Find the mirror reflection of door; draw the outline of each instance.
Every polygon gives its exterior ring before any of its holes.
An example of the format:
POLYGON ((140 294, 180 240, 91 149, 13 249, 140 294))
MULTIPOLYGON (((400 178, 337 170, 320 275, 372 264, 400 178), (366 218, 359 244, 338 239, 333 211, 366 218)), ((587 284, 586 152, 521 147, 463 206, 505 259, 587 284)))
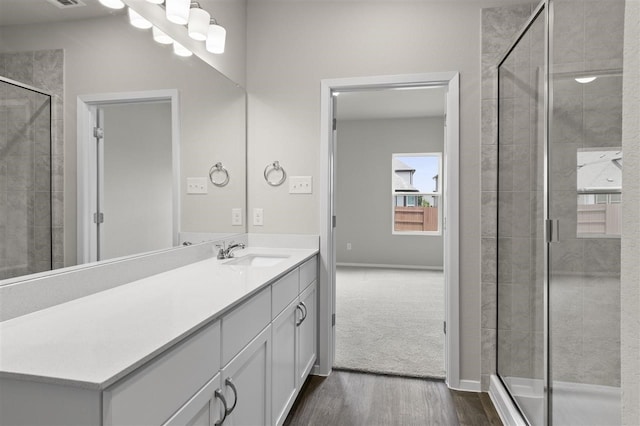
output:
POLYGON ((97 117, 104 137, 98 138, 97 163, 97 198, 96 203, 97 261, 171 247, 173 243, 172 143, 171 114, 171 101, 133 102, 99 106, 97 117))

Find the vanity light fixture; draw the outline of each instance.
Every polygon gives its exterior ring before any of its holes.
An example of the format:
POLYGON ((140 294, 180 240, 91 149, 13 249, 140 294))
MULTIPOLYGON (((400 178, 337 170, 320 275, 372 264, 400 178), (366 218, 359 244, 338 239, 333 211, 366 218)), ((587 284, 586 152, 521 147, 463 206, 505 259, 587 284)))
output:
POLYGON ((175 41, 173 43, 173 50, 176 55, 183 57, 187 57, 192 56, 193 53, 191 51, 181 44, 175 41))
POLYGON ((200 7, 199 3, 192 1, 189 15, 188 28, 188 34, 193 40, 203 41, 207 39, 208 29, 211 17, 208 12, 200 7))
POLYGON ((226 40, 226 29, 223 27, 217 24, 216 20, 212 18, 209 25, 208 30, 206 41, 206 50, 212 53, 216 54, 220 54, 224 53, 226 40))
POLYGON ((166 0, 166 18, 171 22, 181 25, 187 25, 189 18, 191 0, 166 0))
POLYGON ((128 13, 130 24, 135 27, 141 29, 148 29, 152 27, 152 23, 143 17, 138 13, 132 9, 128 7, 128 13))
POLYGON ((102 5, 112 9, 121 9, 125 7, 125 4, 120 0, 99 0, 99 1, 102 5))
POLYGON ((596 80, 598 78, 594 76, 590 76, 592 77, 581 77, 575 78, 575 81, 579 83, 584 84, 590 83, 596 80))
POLYGON ((165 45, 171 44, 175 41, 169 36, 158 28, 154 26, 153 25, 152 32, 154 41, 155 41, 161 44, 167 44, 165 45))

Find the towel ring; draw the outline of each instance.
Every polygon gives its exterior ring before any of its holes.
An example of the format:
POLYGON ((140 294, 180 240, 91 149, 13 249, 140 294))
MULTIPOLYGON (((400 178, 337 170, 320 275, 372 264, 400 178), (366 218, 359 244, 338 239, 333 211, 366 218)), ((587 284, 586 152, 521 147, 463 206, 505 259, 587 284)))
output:
POLYGON ((223 166, 221 162, 217 162, 209 171, 210 180, 212 184, 218 187, 225 187, 228 183, 230 178, 227 169, 223 166), (214 174, 224 174, 224 178, 222 181, 218 181, 214 180, 214 174))
POLYGON ((280 186, 285 181, 287 176, 285 171, 283 167, 279 163, 279 161, 275 161, 272 163, 267 165, 264 170, 264 176, 265 180, 269 185, 274 186, 280 186), (280 171, 282 175, 281 179, 276 182, 269 180, 268 175, 274 171, 280 171))

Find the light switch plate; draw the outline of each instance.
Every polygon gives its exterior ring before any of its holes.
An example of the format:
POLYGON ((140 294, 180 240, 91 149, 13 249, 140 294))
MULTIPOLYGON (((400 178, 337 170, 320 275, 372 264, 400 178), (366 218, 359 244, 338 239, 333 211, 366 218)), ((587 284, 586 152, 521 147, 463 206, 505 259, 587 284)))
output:
POLYGON ((232 208, 232 226, 240 226, 243 224, 242 217, 242 209, 240 208, 232 208))
POLYGON ((188 177, 187 180, 187 194, 208 194, 207 178, 203 177, 188 177))
POLYGON ((312 194, 312 176, 290 176, 289 179, 289 193, 294 194, 312 194))
POLYGON ((253 211, 253 225, 258 226, 263 226, 263 209, 261 208, 254 208, 253 211))

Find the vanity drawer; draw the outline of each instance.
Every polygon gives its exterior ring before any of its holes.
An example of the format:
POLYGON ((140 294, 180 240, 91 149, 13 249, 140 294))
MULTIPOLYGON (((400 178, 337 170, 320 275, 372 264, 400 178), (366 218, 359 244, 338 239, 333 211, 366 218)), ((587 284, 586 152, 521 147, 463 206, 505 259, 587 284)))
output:
POLYGON ((318 267, 317 256, 315 256, 308 260, 300 266, 299 291, 301 293, 312 283, 317 279, 318 267))
POLYGON ((272 317, 274 318, 278 316, 282 310, 286 307, 298 296, 299 286, 299 270, 295 269, 284 276, 272 284, 272 317))
POLYGON ((104 425, 161 425, 172 415, 220 370, 220 323, 217 321, 203 329, 133 373, 114 384, 103 392, 103 407, 104 425))
POLYGON ((269 287, 242 303, 242 304, 231 312, 222 318, 222 366, 226 365, 229 361, 270 323, 271 319, 271 287, 269 287))

